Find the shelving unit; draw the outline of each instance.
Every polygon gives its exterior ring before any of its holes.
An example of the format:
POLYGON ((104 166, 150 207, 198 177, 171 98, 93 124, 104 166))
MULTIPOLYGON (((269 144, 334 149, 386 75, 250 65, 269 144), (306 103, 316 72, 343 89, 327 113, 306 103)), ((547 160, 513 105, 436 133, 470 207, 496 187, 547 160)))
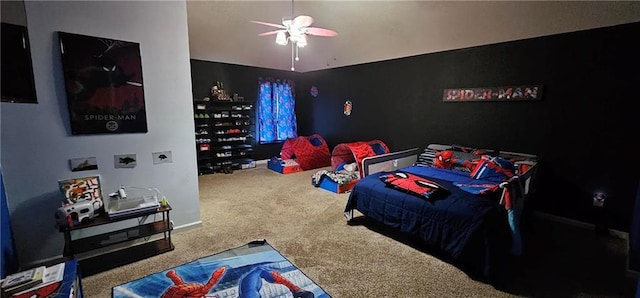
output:
POLYGON ((247 101, 215 100, 210 101, 194 101, 194 112, 196 132, 196 146, 198 154, 198 167, 200 175, 220 171, 223 166, 230 165, 234 170, 255 167, 255 163, 253 159, 255 128, 255 120, 254 103, 247 101))
POLYGON ((71 227, 64 227, 59 230, 64 233, 65 241, 63 256, 78 258, 82 269, 83 276, 87 276, 166 252, 174 249, 171 239, 171 232, 173 228, 170 222, 169 212, 172 208, 168 205, 154 210, 127 215, 115 218, 109 218, 105 213, 90 221, 71 227), (153 221, 114 231, 97 234, 93 236, 77 238, 72 238, 72 232, 97 226, 115 223, 130 219, 149 218, 153 216, 153 221), (163 234, 163 238, 129 246, 125 248, 97 254, 83 259, 81 254, 100 250, 114 245, 151 237, 157 234, 163 234), (155 214, 161 214, 161 220, 155 220, 155 214))
POLYGON ((211 101, 194 100, 195 138, 197 155, 198 171, 199 175, 214 173, 214 169, 212 157, 211 143, 212 135, 211 133, 213 124, 211 120, 212 112, 212 105, 211 101))

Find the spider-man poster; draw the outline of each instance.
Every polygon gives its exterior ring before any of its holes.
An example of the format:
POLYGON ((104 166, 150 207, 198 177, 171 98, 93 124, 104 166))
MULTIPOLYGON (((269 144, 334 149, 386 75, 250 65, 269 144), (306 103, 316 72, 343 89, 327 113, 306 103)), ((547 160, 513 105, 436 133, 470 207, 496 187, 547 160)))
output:
POLYGON ((147 132, 147 127, 144 98, 144 89, 141 65, 140 47, 138 43, 59 32, 60 45, 68 105, 70 116, 72 134, 129 133, 147 132))
POLYGON ((157 273, 114 287, 112 291, 112 298, 137 297, 205 297, 252 298, 286 297, 299 298, 331 298, 328 294, 264 240, 257 241, 157 273))

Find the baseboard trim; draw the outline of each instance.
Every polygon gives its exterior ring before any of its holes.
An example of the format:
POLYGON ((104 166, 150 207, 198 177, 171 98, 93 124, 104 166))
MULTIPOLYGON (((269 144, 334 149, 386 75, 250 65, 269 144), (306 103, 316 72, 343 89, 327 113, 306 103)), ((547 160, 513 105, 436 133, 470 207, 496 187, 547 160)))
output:
POLYGON ((17 272, 38 266, 43 264, 46 263, 57 261, 64 259, 63 255, 59 255, 55 256, 43 259, 37 260, 30 262, 29 262, 24 265, 19 266, 18 270, 17 272))
MULTIPOLYGON (((535 211, 531 213, 534 217, 552 221, 570 225, 576 227, 594 230, 596 229, 596 225, 575 220, 550 214, 542 212, 535 211)), ((626 251, 627 257, 626 264, 626 270, 625 274, 626 276, 639 279, 639 286, 640 284, 640 272, 630 270, 629 261, 629 247, 627 244, 626 251)), ((624 240, 629 241, 629 233, 613 229, 608 229, 609 235, 615 236, 624 240)), ((640 298, 640 296, 636 297, 640 298)))
POLYGON ((178 226, 174 226, 174 228, 173 230, 177 232, 185 231, 202 227, 202 221, 198 220, 200 221, 193 222, 183 225, 178 226))
POLYGON ((266 165, 268 163, 269 159, 265 159, 263 160, 258 160, 256 161, 256 165, 266 165))
MULTIPOLYGON (((568 218, 537 211, 533 211, 532 214, 534 217, 542 219, 549 220, 566 224, 577 227, 594 230, 596 229, 596 225, 594 224, 584 222, 568 218)), ((628 232, 625 232, 613 229, 608 229, 609 233, 613 235, 623 239, 628 240, 629 238, 628 232)))

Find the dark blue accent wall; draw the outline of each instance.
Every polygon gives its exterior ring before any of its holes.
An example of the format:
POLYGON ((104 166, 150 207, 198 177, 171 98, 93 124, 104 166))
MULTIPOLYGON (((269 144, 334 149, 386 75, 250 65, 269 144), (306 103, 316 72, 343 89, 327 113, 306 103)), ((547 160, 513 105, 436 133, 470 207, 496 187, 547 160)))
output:
MULTIPOLYGON (((640 273, 640 183, 639 183, 636 194, 635 200, 635 204, 633 210, 631 228, 629 234, 629 263, 628 265, 630 270, 640 273)), ((640 287, 638 290, 640 291, 640 287)))
POLYGON ((475 147, 500 149, 538 154, 543 158, 539 188, 531 207, 535 210, 594 224, 601 212, 594 212, 591 195, 598 190, 607 193, 604 210, 607 226, 628 232, 637 184, 640 178, 640 145, 635 138, 639 127, 637 106, 640 77, 640 45, 630 41, 640 34, 640 23, 628 24, 470 48, 306 73, 302 90, 317 86, 320 96, 303 98, 296 103, 313 112, 305 117, 312 120, 311 130, 323 135, 331 147, 340 142, 354 140, 381 139, 394 151, 414 147, 423 147, 430 143, 459 144, 475 147), (535 102, 484 102, 446 103, 442 102, 443 88, 490 87, 543 84, 543 100, 535 102), (346 99, 354 102, 351 116, 342 116, 342 105, 346 99))
MULTIPOLYGON (((531 209, 594 224, 602 212, 594 212, 592 198, 593 192, 602 191, 607 194, 604 210, 607 226, 629 232, 637 184, 640 179, 640 146, 635 139, 638 127, 638 85, 640 81, 640 45, 632 41, 640 34, 640 22, 615 26, 429 54, 305 73, 296 76, 296 108, 299 131, 303 134, 318 133, 325 138, 330 148, 341 142, 381 139, 394 151, 415 147, 424 147, 430 143, 455 144, 539 154, 542 158, 539 185, 531 209), (442 103, 443 89, 451 88, 496 87, 509 85, 543 85, 543 99, 536 102, 482 102, 442 103), (343 105, 347 99, 354 103, 351 116, 343 116, 343 105), (312 97, 309 93, 311 86, 317 86, 320 95, 312 97)), ((250 96, 257 77, 273 73, 283 75, 290 72, 251 68, 245 76, 243 66, 193 61, 192 67, 193 86, 200 88, 195 79, 219 77, 209 69, 228 69, 226 73, 249 80, 251 88, 240 92, 250 96)))

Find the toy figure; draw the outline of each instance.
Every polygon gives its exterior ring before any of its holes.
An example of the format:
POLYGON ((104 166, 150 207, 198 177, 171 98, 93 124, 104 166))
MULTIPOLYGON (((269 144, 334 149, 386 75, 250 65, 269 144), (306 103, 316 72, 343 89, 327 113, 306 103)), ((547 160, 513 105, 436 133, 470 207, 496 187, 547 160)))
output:
POLYGON ((72 227, 80 223, 88 221, 99 215, 99 211, 103 206, 101 200, 91 200, 87 199, 85 200, 81 200, 71 204, 64 204, 56 210, 55 217, 57 225, 63 227, 72 227))

